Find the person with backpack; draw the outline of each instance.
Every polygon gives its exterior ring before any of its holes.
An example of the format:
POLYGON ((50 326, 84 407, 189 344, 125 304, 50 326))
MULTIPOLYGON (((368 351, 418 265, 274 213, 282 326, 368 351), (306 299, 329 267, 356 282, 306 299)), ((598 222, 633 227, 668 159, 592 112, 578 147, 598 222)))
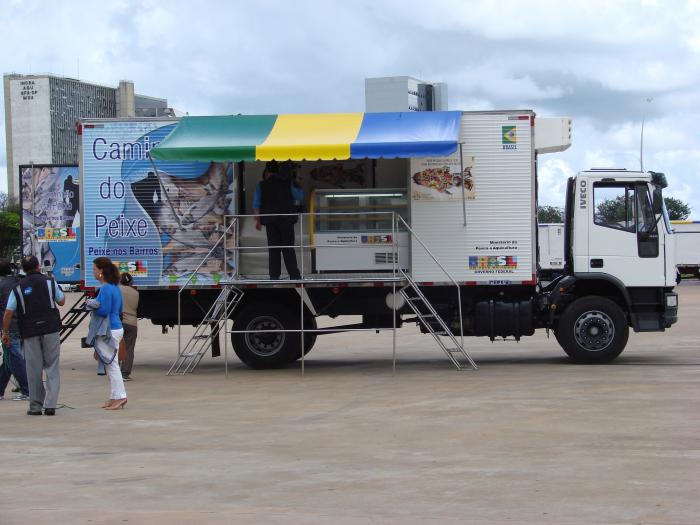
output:
POLYGON ((43 413, 48 416, 54 416, 60 388, 60 376, 59 365, 61 320, 58 306, 65 304, 65 296, 54 280, 41 274, 39 260, 34 256, 27 256, 22 259, 21 266, 26 275, 13 289, 9 296, 3 318, 2 342, 7 347, 10 343, 10 336, 12 317, 16 314, 25 357, 30 401, 28 415, 39 415, 43 413), (46 373, 46 387, 42 376, 46 373))
POLYGON ((256 216, 256 227, 259 231, 264 224, 267 233, 269 261, 269 272, 271 280, 279 280, 281 273, 281 262, 282 256, 291 280, 297 280, 301 278, 297 263, 294 245, 295 241, 294 225, 298 218, 297 214, 303 198, 303 191, 293 184, 294 166, 292 162, 286 161, 278 166, 274 160, 266 164, 263 180, 257 185, 253 200, 252 207, 256 216))
MULTIPOLYGON (((21 343, 16 316, 13 316, 9 329, 9 342, 7 346, 3 345, 3 362, 0 369, 0 400, 4 399, 4 394, 11 377, 13 375, 19 386, 19 393, 12 399, 16 401, 29 400, 29 390, 25 362, 22 352, 21 343)), ((13 273, 11 262, 3 257, 0 261, 0 319, 4 316, 5 309, 10 294, 19 281, 13 273)))

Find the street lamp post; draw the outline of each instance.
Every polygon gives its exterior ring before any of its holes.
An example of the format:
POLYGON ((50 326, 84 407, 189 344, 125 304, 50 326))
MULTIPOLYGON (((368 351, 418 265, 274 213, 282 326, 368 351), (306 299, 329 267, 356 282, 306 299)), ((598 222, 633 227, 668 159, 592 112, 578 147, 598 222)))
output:
MULTIPOLYGON (((643 150, 644 128, 647 105, 645 108, 641 126, 640 143, 640 171, 642 172, 644 171, 643 164, 643 150)), ((653 101, 653 97, 647 97, 646 100, 647 104, 649 104, 653 101)))

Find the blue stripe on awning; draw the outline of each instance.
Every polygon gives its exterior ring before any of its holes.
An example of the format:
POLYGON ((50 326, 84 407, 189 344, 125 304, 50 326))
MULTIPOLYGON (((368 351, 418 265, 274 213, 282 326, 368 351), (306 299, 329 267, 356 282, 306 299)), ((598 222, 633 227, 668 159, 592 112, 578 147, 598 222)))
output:
POLYGON ((451 112, 408 112, 386 113, 365 113, 361 127, 356 139, 350 146, 350 157, 354 159, 367 158, 399 158, 448 156, 455 152, 458 146, 461 112, 452 110, 451 112))

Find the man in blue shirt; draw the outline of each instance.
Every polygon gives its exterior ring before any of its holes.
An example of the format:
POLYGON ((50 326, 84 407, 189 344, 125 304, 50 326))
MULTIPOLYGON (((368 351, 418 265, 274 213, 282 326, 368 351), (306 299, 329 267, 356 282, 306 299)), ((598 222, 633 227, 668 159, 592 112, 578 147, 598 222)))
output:
POLYGON ((303 191, 293 182, 294 166, 291 161, 285 161, 279 167, 274 160, 266 164, 262 182, 258 184, 254 195, 252 208, 256 216, 256 227, 259 231, 265 224, 269 249, 269 271, 271 280, 279 280, 281 273, 281 260, 282 256, 291 279, 296 280, 301 278, 297 264, 295 251, 294 226, 298 218, 295 214, 299 211, 303 198, 303 191))
POLYGON ((41 415, 43 407, 45 416, 54 416, 60 387, 59 365, 61 320, 58 306, 65 304, 65 296, 55 281, 41 274, 38 260, 34 255, 22 258, 22 268, 26 275, 10 293, 3 318, 3 327, 2 338, 3 344, 8 345, 10 340, 10 328, 13 317, 16 313, 20 334, 22 338, 25 357, 30 401, 28 415, 41 415), (42 375, 46 372, 46 388, 44 385, 42 375))

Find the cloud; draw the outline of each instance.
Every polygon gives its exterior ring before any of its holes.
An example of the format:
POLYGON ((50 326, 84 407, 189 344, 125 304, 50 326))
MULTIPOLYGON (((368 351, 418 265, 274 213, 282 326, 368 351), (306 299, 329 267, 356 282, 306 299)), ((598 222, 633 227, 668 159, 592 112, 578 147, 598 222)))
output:
MULTIPOLYGON (((0 22, 4 45, 0 51, 0 61, 7 70, 25 73, 44 71, 73 76, 82 78, 113 86, 121 79, 132 79, 139 93, 167 97, 171 106, 195 114, 363 111, 364 105, 364 78, 372 76, 409 75, 448 83, 450 107, 467 110, 533 108, 541 116, 573 116, 575 141, 569 151, 541 158, 541 185, 543 199, 561 199, 561 178, 602 161, 637 169, 639 125, 645 117, 645 156, 658 170, 673 173, 674 186, 693 189, 698 183, 698 160, 686 154, 695 147, 694 129, 700 116, 700 39, 700 3, 668 1, 575 2, 535 1, 524 7, 522 1, 476 2, 433 0, 429 7, 417 0, 359 0, 355 2, 302 1, 288 2, 265 0, 256 2, 203 0, 82 2, 77 0, 49 3, 36 1, 11 2, 0 22)), ((698 194, 684 191, 692 199, 695 217, 700 218, 698 194)))

